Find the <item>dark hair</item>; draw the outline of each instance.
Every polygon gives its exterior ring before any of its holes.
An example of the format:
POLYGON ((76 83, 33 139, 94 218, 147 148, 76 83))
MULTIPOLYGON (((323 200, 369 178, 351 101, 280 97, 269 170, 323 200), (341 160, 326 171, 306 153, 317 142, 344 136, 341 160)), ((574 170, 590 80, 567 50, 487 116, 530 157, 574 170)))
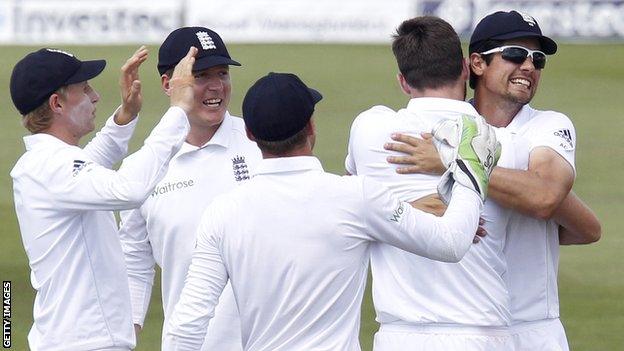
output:
MULTIPOLYGON (((503 41, 499 40, 486 40, 476 45, 470 50, 470 54, 475 53, 484 52, 489 50, 503 45, 503 41)), ((473 72, 471 66, 470 68, 469 84, 470 88, 475 89, 477 82, 479 78, 473 72)), ((488 66, 492 60, 493 55, 481 55, 486 63, 488 66)))
POLYGON ((392 47, 400 71, 410 86, 416 89, 430 88, 434 89, 454 83, 461 75, 463 62, 463 55, 460 40, 457 34, 450 24, 440 18, 432 16, 421 16, 404 21, 398 28, 393 40, 392 47))
POLYGON ((262 151, 274 155, 279 156, 284 155, 303 145, 307 140, 307 133, 308 125, 298 132, 290 137, 286 139, 278 141, 265 141, 256 139, 257 147, 262 151))

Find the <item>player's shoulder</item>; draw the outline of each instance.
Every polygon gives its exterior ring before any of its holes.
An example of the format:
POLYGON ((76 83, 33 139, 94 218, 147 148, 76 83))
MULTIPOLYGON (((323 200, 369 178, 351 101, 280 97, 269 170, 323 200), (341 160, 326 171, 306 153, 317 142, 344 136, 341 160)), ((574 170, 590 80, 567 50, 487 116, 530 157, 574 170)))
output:
POLYGON ((358 124, 367 123, 372 123, 377 121, 381 121, 389 116, 396 115, 397 112, 386 106, 380 105, 376 105, 358 114, 355 119, 353 123, 354 126, 358 124))
MULTIPOLYGON (((16 164, 15 168, 27 169, 35 174, 53 174, 61 168, 66 167, 68 164, 73 165, 75 161, 79 163, 83 162, 86 163, 90 161, 85 151, 77 146, 71 145, 55 140, 48 140, 42 142, 22 155, 16 164)), ((53 138, 48 136, 43 136, 43 138, 53 138)))
POLYGON ((538 125, 551 124, 562 124, 573 125, 571 119, 564 113, 552 110, 539 110, 531 108, 532 123, 533 122, 538 125))
POLYGON ((353 121, 350 131, 350 140, 363 138, 369 141, 371 137, 375 138, 376 136, 385 135, 388 130, 393 129, 392 122, 397 113, 393 110, 385 106, 378 105, 360 113, 353 121))
POLYGON ((237 205, 241 200, 240 192, 239 190, 244 187, 244 184, 228 192, 223 193, 216 196, 205 209, 202 215, 201 220, 202 225, 207 225, 210 223, 221 223, 228 222, 228 218, 236 212, 237 205))

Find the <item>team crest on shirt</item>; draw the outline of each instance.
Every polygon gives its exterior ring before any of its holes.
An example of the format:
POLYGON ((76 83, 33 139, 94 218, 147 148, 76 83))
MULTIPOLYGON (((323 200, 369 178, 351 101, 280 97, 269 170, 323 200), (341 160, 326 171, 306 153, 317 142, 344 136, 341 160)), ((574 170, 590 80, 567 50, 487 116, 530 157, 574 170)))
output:
POLYGON ((236 181, 239 182, 250 179, 247 165, 245 161, 245 157, 243 156, 237 155, 236 157, 232 158, 232 164, 234 176, 236 181))
POLYGON ((559 137, 564 140, 560 143, 560 145, 564 150, 573 150, 574 146, 571 133, 569 129, 560 129, 562 130, 555 131, 554 134, 555 136, 559 137))
POLYGON ((92 163, 93 162, 88 162, 81 160, 74 160, 73 163, 72 176, 75 177, 86 167, 92 163))

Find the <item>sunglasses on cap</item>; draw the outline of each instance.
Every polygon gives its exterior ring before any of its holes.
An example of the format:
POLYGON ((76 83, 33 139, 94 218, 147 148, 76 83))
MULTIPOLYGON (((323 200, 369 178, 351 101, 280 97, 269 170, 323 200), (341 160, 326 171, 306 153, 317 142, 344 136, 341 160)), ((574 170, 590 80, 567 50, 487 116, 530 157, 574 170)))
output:
POLYGON ((479 53, 482 55, 486 55, 500 52, 503 59, 517 64, 521 64, 525 61, 527 57, 531 58, 535 68, 540 70, 544 68, 546 63, 546 55, 544 52, 537 50, 531 50, 521 46, 501 46, 479 53))

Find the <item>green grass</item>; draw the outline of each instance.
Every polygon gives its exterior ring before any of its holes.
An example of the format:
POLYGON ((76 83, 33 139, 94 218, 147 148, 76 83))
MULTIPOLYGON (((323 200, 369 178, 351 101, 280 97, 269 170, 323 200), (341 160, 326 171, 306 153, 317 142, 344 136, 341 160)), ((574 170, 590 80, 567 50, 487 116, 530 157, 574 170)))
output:
MULTIPOLYGON (((624 178, 624 145, 622 138, 624 127, 622 96, 624 89, 624 45, 562 45, 558 54, 550 58, 542 77, 540 89, 532 105, 537 108, 558 110, 567 114, 575 123, 578 137, 577 154, 578 175, 574 189, 596 212, 603 223, 603 238, 599 243, 586 247, 566 247, 562 249, 560 268, 560 289, 562 318, 573 350, 617 350, 624 345, 624 282, 621 253, 624 249, 624 238, 619 234, 624 225, 624 188, 617 181, 624 178)), ((240 116, 242 98, 247 88, 260 76, 270 71, 298 73, 306 83, 322 92, 326 98, 317 106, 316 119, 318 134, 316 151, 328 171, 342 173, 349 127, 357 113, 377 103, 400 109, 407 101, 395 82, 396 67, 389 47, 352 45, 231 45, 230 54, 244 66, 232 69, 234 92, 230 111, 240 116)), ((24 54, 35 49, 31 47, 1 47, 0 86, 4 87, 0 96, 0 110, 2 117, 0 157, 0 211, 1 228, 0 279, 13 281, 13 350, 26 350, 26 335, 32 322, 32 303, 34 294, 29 281, 28 263, 22 246, 12 201, 11 181, 8 173, 23 150, 22 136, 26 134, 8 95, 8 82, 12 66, 24 54)), ((102 96, 98 111, 100 126, 118 103, 117 76, 119 68, 134 47, 64 47, 84 59, 107 58, 108 69, 91 83, 102 96)), ((156 48, 152 47, 151 56, 142 71, 145 101, 141 121, 131 148, 136 149, 169 104, 161 92, 156 67, 156 48)), ((159 350, 162 315, 159 292, 159 287, 155 287, 150 311, 137 350, 159 350)), ((361 337, 363 350, 371 350, 372 336, 376 328, 370 297, 366 297, 363 308, 361 337)))

